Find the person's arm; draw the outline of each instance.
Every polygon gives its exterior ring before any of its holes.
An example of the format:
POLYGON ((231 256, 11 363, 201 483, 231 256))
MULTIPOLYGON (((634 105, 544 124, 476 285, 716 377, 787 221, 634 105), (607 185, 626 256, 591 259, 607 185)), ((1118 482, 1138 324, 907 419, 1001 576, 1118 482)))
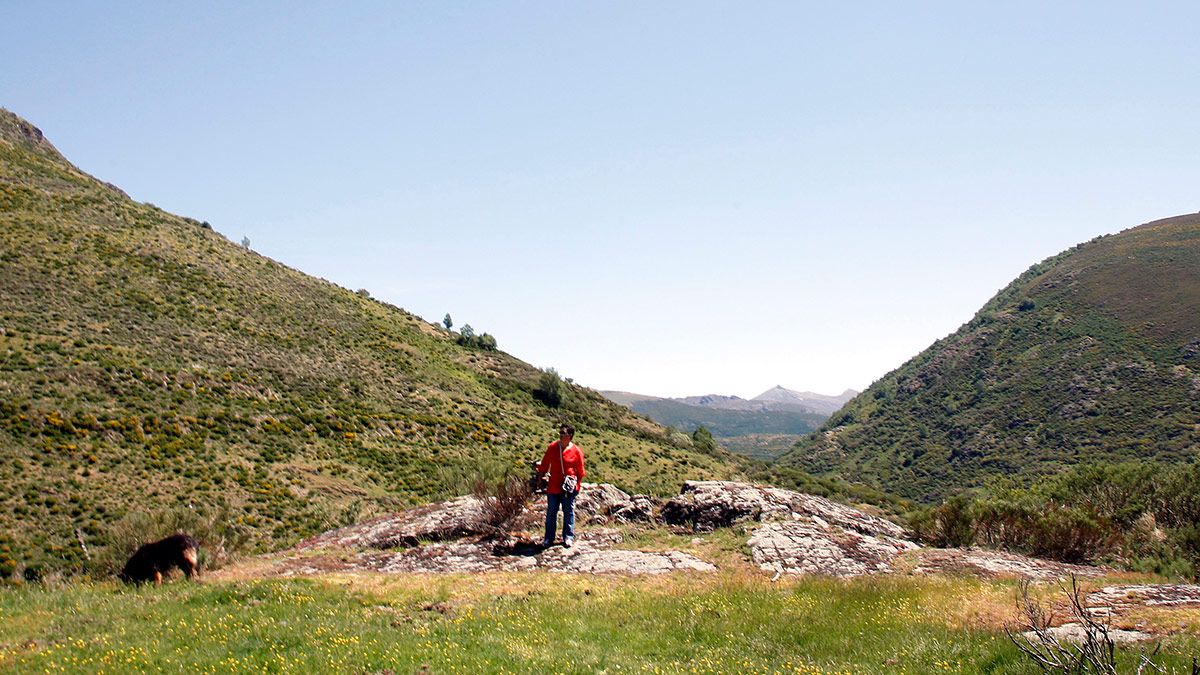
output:
POLYGON ((572 463, 571 469, 573 474, 577 476, 578 482, 576 488, 577 493, 582 491, 583 485, 583 479, 585 475, 584 464, 584 456, 582 450, 576 445, 577 460, 572 463))
POLYGON ((566 465, 565 470, 568 475, 572 475, 582 480, 585 475, 584 466, 584 459, 582 450, 577 446, 575 446, 576 456, 566 465))

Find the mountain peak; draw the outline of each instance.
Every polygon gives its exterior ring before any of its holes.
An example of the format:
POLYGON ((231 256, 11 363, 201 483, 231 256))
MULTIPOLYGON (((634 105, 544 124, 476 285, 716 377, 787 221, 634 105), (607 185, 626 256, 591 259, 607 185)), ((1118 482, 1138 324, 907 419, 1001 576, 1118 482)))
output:
POLYGON ((57 159, 64 159, 61 154, 45 136, 39 128, 26 120, 6 109, 0 107, 0 140, 21 148, 31 151, 52 156, 57 159))
POLYGON ((858 393, 849 389, 837 396, 831 396, 819 394, 812 392, 800 392, 789 389, 781 385, 777 385, 750 400, 752 401, 772 404, 796 406, 828 415, 833 413, 854 396, 858 393))

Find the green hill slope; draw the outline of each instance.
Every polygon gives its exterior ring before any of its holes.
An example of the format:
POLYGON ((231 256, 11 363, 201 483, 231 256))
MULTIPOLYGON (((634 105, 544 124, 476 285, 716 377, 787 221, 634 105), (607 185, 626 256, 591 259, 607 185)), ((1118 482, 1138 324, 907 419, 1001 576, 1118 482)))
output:
POLYGON ((884 377, 834 415, 824 427, 802 441, 779 461, 820 474, 840 475, 923 501, 931 501, 999 474, 1030 476, 1055 472, 1065 466, 1103 460, 1150 459, 1171 462, 1191 461, 1200 449, 1200 215, 1188 215, 1153 222, 1083 244, 1032 267, 985 305, 969 323, 884 377))
POLYGON ((212 514, 220 509, 260 547, 276 546, 372 511, 447 495, 480 470, 510 470, 522 460, 537 459, 559 420, 571 420, 588 455, 590 479, 614 482, 632 491, 673 492, 685 478, 729 476, 735 470, 728 454, 695 452, 687 441, 583 388, 571 386, 561 408, 548 408, 532 395, 541 371, 501 352, 461 347, 452 335, 394 307, 309 276, 233 244, 204 224, 136 201, 73 167, 28 123, 0 109, 0 577, 29 564, 69 569, 82 561, 81 539, 94 553, 108 543, 113 524, 133 512, 185 508, 212 514))

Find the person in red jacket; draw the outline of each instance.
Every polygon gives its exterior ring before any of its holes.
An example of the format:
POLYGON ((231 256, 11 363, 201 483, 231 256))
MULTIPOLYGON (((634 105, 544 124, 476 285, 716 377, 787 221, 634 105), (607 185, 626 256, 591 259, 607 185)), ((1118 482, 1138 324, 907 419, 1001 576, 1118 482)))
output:
POLYGON ((574 542, 574 501, 582 486, 582 480, 585 475, 583 451, 573 443, 574 427, 565 424, 560 427, 560 439, 550 444, 536 470, 540 474, 549 474, 544 538, 542 544, 544 548, 552 545, 556 535, 557 513, 561 505, 563 513, 563 546, 570 549, 574 542))

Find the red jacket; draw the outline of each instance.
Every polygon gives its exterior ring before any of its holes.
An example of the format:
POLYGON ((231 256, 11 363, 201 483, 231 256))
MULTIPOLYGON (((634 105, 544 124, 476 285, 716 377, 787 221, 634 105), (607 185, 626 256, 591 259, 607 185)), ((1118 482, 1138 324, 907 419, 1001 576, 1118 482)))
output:
POLYGON ((580 482, 580 489, 585 475, 583 451, 576 445, 571 442, 560 455, 562 459, 560 463, 559 440, 548 445, 543 458, 537 468, 538 473, 550 473, 549 484, 547 490, 548 494, 561 494, 564 475, 570 475, 577 476, 580 482))

